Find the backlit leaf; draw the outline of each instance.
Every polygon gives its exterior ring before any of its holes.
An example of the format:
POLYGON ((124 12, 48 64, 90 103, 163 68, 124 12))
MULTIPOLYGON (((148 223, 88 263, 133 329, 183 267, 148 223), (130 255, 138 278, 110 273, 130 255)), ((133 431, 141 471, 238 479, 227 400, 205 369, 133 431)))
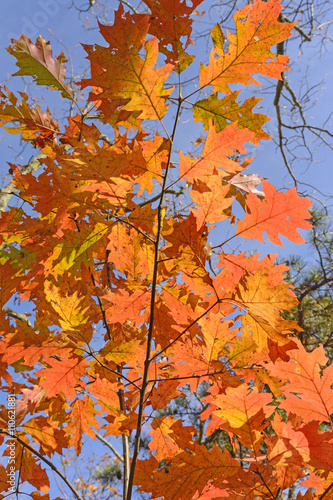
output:
POLYGON ((62 51, 56 59, 53 60, 50 42, 48 42, 40 35, 37 39, 35 45, 26 35, 22 34, 19 40, 12 40, 12 45, 8 47, 7 51, 17 59, 17 66, 21 69, 14 75, 33 76, 35 82, 39 85, 45 85, 53 89, 61 90, 61 95, 66 98, 72 99, 72 92, 69 87, 65 82, 65 67, 64 63, 67 61, 62 51))
POLYGON ((271 0, 267 2, 256 0, 253 5, 249 4, 237 12, 233 17, 236 24, 236 34, 228 34, 228 51, 224 52, 224 39, 218 40, 213 33, 215 46, 211 53, 209 66, 200 65, 200 82, 201 86, 213 85, 214 90, 228 94, 232 93, 229 84, 240 83, 244 85, 251 85, 259 83, 251 75, 259 73, 265 76, 281 79, 281 73, 287 69, 288 55, 277 55, 271 52, 270 48, 291 35, 290 31, 294 24, 279 23, 278 19, 281 9, 279 0, 271 0))
POLYGON ((296 229, 310 229, 312 225, 306 220, 310 218, 308 210, 312 203, 306 198, 299 197, 295 189, 290 189, 285 193, 280 193, 266 181, 263 181, 263 191, 265 194, 265 198, 260 200, 253 192, 250 192, 247 199, 248 212, 243 221, 238 222, 237 230, 236 234, 246 238, 263 241, 263 234, 266 230, 268 237, 272 243, 279 245, 283 245, 279 237, 279 233, 295 243, 305 242, 296 229))

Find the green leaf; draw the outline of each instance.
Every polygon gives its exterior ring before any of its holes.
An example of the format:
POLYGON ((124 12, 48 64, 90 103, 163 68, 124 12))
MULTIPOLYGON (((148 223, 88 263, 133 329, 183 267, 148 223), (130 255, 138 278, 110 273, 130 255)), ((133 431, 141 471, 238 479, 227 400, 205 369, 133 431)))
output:
POLYGON ((225 37, 222 30, 221 26, 218 22, 211 31, 211 37, 213 41, 215 49, 216 48, 223 49, 223 48, 225 41, 225 37))
POLYGON ((242 105, 235 101, 241 91, 236 91, 221 99, 219 98, 217 92, 206 98, 199 101, 193 106, 194 122, 202 121, 205 130, 208 129, 210 119, 215 123, 217 133, 224 129, 231 122, 238 122, 238 128, 245 128, 255 132, 254 144, 258 144, 259 140, 270 139, 270 136, 262 129, 262 125, 270 119, 265 115, 259 113, 255 113, 251 110, 262 99, 253 97, 246 99, 242 105))
POLYGON ((62 96, 69 99, 73 99, 71 90, 65 82, 65 68, 64 63, 67 61, 62 51, 57 58, 53 60, 51 45, 42 36, 38 36, 35 46, 26 35, 22 34, 19 40, 11 40, 12 45, 7 48, 7 51, 17 59, 16 65, 20 68, 18 72, 13 75, 32 76, 38 85, 45 85, 52 89, 60 90, 62 96))

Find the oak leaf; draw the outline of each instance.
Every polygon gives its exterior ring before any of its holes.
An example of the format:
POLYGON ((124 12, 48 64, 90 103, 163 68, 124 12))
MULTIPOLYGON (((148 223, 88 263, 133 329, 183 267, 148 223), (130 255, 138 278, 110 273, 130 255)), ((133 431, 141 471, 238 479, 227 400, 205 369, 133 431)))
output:
POLYGON ((158 461, 153 457, 146 461, 139 461, 135 481, 136 485, 141 485, 140 491, 149 491, 157 497, 162 496, 167 500, 173 500, 178 497, 181 500, 192 500, 195 494, 201 494, 204 490, 208 481, 212 480, 214 485, 219 486, 227 486, 228 478, 234 476, 238 473, 240 468, 237 462, 226 451, 222 452, 216 445, 209 451, 204 446, 194 443, 190 453, 183 451, 179 453, 169 462, 172 463, 165 468, 158 470, 158 461))
POLYGON ((179 451, 179 447, 174 441, 173 436, 172 426, 176 423, 172 417, 163 417, 160 419, 154 419, 152 425, 152 429, 148 434, 153 437, 149 444, 149 448, 151 451, 155 450, 155 456, 158 461, 172 457, 179 451))
POLYGON ((298 243, 304 242, 304 240, 297 231, 298 228, 305 229, 311 229, 311 224, 306 220, 310 218, 308 210, 312 203, 307 199, 297 195, 296 188, 290 189, 285 193, 280 193, 272 186, 267 181, 263 181, 263 191, 265 194, 265 198, 261 200, 251 191, 247 198, 247 202, 248 212, 243 221, 238 222, 236 234, 249 239, 256 239, 263 242, 263 234, 266 230, 268 237, 272 243, 283 246, 279 234, 285 236, 291 241, 298 243))
POLYGON ((215 169, 221 169, 224 175, 238 173, 243 170, 243 166, 228 157, 236 152, 245 153, 244 144, 249 141, 254 137, 254 133, 246 129, 237 129, 237 123, 232 123, 223 129, 221 132, 217 133, 216 128, 211 124, 202 154, 200 158, 196 158, 185 156, 180 152, 179 155, 179 167, 180 179, 186 179, 191 183, 206 176, 212 175, 215 169))
POLYGON ((69 438, 69 445, 74 447, 78 456, 82 446, 82 435, 87 435, 95 440, 95 430, 98 430, 100 426, 96 418, 97 411, 93 402, 90 398, 85 397, 84 399, 76 399, 69 414, 70 420, 65 429, 65 433, 69 438))
POLYGON ((203 183, 194 184, 190 193, 192 199, 196 204, 195 208, 190 208, 191 212, 195 215, 198 229, 207 223, 213 224, 229 217, 228 210, 231 206, 234 199, 228 195, 229 191, 229 186, 221 186, 222 183, 221 176, 217 175, 213 175, 207 178, 207 182, 203 183))
POLYGON ((332 365, 326 367, 321 376, 321 366, 326 366, 327 360, 322 345, 311 352, 307 352, 303 346, 299 341, 293 340, 297 343, 298 349, 292 350, 288 353, 290 358, 288 362, 278 360, 274 363, 269 363, 268 368, 272 374, 290 381, 283 389, 284 398, 280 403, 281 407, 287 411, 300 416, 305 423, 310 423, 311 421, 330 422, 333 411, 333 392, 331 388, 333 369, 332 365))
POLYGON ((161 119, 167 111, 165 101, 173 89, 164 89, 163 85, 173 68, 171 63, 155 70, 158 53, 158 41, 153 38, 144 43, 148 29, 149 15, 123 13, 122 3, 119 8, 115 13, 115 21, 113 26, 100 26, 100 32, 109 45, 107 48, 98 46, 93 50, 92 46, 83 46, 88 54, 88 58, 92 64, 99 66, 100 72, 94 76, 93 80, 86 79, 80 82, 82 88, 92 84, 102 90, 97 94, 90 94, 90 100, 95 101, 101 98, 116 99, 124 99, 128 100, 122 109, 128 111, 140 111, 140 119, 161 119), (145 59, 141 58, 139 54, 143 46, 146 54, 145 59))
POLYGON ((51 420, 44 416, 40 415, 33 418, 23 424, 23 428, 34 440, 34 441, 40 445, 40 449, 43 454, 50 456, 55 452, 61 454, 63 453, 63 449, 68 448, 69 444, 68 439, 65 438, 64 431, 59 428, 59 422, 51 420))
POLYGON ((35 375, 40 377, 39 385, 43 388, 45 388, 47 397, 57 396, 61 391, 69 401, 76 397, 76 387, 81 387, 82 385, 81 379, 88 364, 86 360, 75 357, 64 358, 60 361, 56 359, 52 359, 52 368, 44 368, 35 373, 35 375))
POLYGON ((40 35, 37 39, 35 45, 26 35, 22 34, 19 40, 12 40, 12 45, 8 47, 7 51, 17 59, 17 66, 21 69, 14 75, 28 75, 33 76, 35 82, 39 85, 45 85, 52 89, 56 89, 61 91, 61 95, 66 98, 72 99, 72 92, 69 87, 65 82, 65 68, 64 63, 67 61, 62 51, 56 59, 53 60, 50 42, 48 42, 40 35))
POLYGON ((51 114, 48 108, 45 114, 38 105, 31 107, 28 103, 28 96, 24 93, 20 93, 22 100, 19 104, 17 97, 8 89, 4 87, 7 95, 0 90, 1 105, 0 112, 0 124, 6 124, 6 130, 11 133, 15 134, 20 133, 23 140, 32 142, 32 144, 42 147, 48 142, 54 140, 55 134, 59 133, 59 125, 57 120, 53 121, 51 114), (9 123, 13 126, 8 127, 9 123), (17 126, 17 121, 20 124, 17 126))
MULTIPOLYGON (((154 410, 163 409, 169 404, 172 399, 179 397, 182 393, 177 388, 179 384, 178 380, 160 380, 157 387, 155 386, 149 398, 151 404, 154 410)), ((167 366, 167 362, 164 366, 167 366)), ((164 368, 159 366, 158 368, 164 368)))
POLYGON ((195 0, 188 6, 185 1, 173 0, 145 0, 146 5, 148 6, 151 12, 150 20, 149 33, 159 39, 160 51, 167 57, 166 61, 178 65, 176 70, 180 72, 186 69, 195 57, 185 52, 189 44, 193 43, 190 37, 192 30, 192 20, 190 16, 193 12, 203 0, 195 0), (187 37, 184 46, 181 40, 182 37, 187 37))
POLYGON ((252 112, 253 107, 257 105, 261 99, 253 97, 246 99, 242 105, 236 101, 240 91, 235 91, 226 96, 221 100, 216 93, 206 98, 196 102, 193 108, 194 122, 202 121, 204 130, 209 129, 209 124, 212 120, 216 126, 216 132, 218 133, 226 127, 228 123, 237 121, 239 129, 243 128, 254 132, 255 136, 249 140, 255 144, 259 144, 259 140, 271 138, 262 128, 263 124, 270 120, 266 115, 252 112))
POLYGON ((277 21, 282 7, 279 0, 271 0, 267 2, 256 0, 253 5, 249 4, 237 12, 233 17, 236 24, 236 34, 228 34, 228 51, 224 52, 224 37, 216 35, 220 33, 221 29, 218 25, 211 31, 215 47, 210 54, 210 62, 208 66, 201 65, 200 72, 200 84, 203 87, 211 84, 215 90, 230 95, 230 84, 237 83, 247 85, 259 83, 251 75, 259 73, 265 76, 281 79, 281 73, 287 69, 288 55, 277 55, 270 51, 270 48, 291 35, 292 22, 288 24, 277 21))

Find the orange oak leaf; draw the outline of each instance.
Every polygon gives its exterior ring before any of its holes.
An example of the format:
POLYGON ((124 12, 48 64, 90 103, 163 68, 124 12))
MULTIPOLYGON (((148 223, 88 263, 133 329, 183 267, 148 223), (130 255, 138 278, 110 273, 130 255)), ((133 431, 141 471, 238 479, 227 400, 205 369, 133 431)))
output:
POLYGON ((175 423, 173 417, 163 417, 160 419, 154 419, 152 426, 152 430, 148 433, 153 439, 149 443, 149 448, 151 451, 155 450, 155 456, 158 461, 172 457, 179 451, 179 446, 175 442, 173 438, 173 434, 172 427, 175 423))
POLYGON ((143 289, 137 289, 132 293, 124 289, 120 289, 116 293, 110 292, 102 297, 107 303, 105 307, 106 311, 106 315, 110 323, 116 323, 118 322, 123 324, 126 321, 132 321, 139 325, 142 321, 142 317, 141 313, 149 303, 150 295, 148 291, 143 289))
POLYGON ((0 125, 7 125, 6 130, 11 133, 20 133, 23 140, 32 142, 32 144, 42 147, 48 142, 54 140, 55 134, 59 133, 59 126, 57 120, 53 121, 49 108, 44 114, 38 104, 31 108, 28 103, 28 96, 24 93, 20 93, 23 102, 18 103, 18 99, 8 88, 4 87, 6 94, 0 90, 0 96, 1 100, 0 109, 0 125), (16 125, 19 121, 19 126, 16 125), (13 126, 8 127, 9 124, 13 126))
POLYGON ((153 38, 144 43, 148 29, 149 15, 145 15, 124 13, 122 3, 115 13, 114 26, 100 26, 100 32, 109 45, 107 48, 98 46, 94 50, 92 46, 83 46, 88 54, 88 58, 92 64, 99 66, 100 71, 92 80, 87 79, 80 82, 82 88, 92 84, 102 89, 99 94, 90 94, 90 99, 94 101, 101 98, 116 99, 129 99, 122 109, 128 111, 140 111, 140 119, 161 119, 167 111, 165 101, 173 89, 164 89, 163 85, 173 68, 171 63, 155 70, 158 53, 158 45, 157 40, 153 38), (139 54, 144 45, 145 59, 141 58, 139 54))
POLYGON ((166 286, 163 291, 161 295, 161 300, 162 304, 168 308, 163 307, 161 312, 162 316, 161 320, 162 322, 161 326, 163 329, 163 315, 168 314, 166 315, 173 319, 172 323, 175 330, 180 330, 178 329, 186 326, 195 319, 196 315, 195 311, 193 311, 193 307, 188 299, 190 298, 183 295, 183 291, 181 287, 170 283, 170 286, 166 286))
POLYGON ((260 254, 256 254, 248 256, 247 257, 245 252, 240 254, 232 253, 226 254, 222 252, 219 256, 219 262, 216 267, 219 268, 223 268, 233 275, 235 284, 238 284, 243 276, 248 273, 253 274, 260 269, 268 269, 267 285, 272 286, 279 285, 284 283, 284 274, 288 269, 285 264, 276 265, 275 260, 278 254, 270 254, 259 260, 260 254))
MULTIPOLYGON (((177 398, 182 394, 181 391, 177 390, 179 383, 177 380, 160 380, 157 386, 155 386, 149 398, 151 404, 154 410, 163 409, 169 404, 171 400, 177 398)), ((163 369, 163 367, 158 366, 158 368, 163 369)), ((164 367, 168 365, 165 363, 164 367)))
POLYGON ((180 152, 179 155, 179 169, 180 179, 186 179, 191 183, 198 179, 202 179, 205 176, 209 176, 218 168, 229 174, 234 174, 239 172, 244 168, 239 164, 228 157, 236 152, 242 153, 247 152, 243 145, 254 137, 254 133, 246 129, 238 129, 236 123, 232 123, 222 130, 221 132, 217 133, 215 127, 211 124, 202 154, 200 158, 196 158, 185 156, 180 152))
POLYGON ((35 373, 36 376, 40 377, 39 384, 42 388, 45 388, 47 397, 57 396, 61 391, 69 401, 70 400, 74 399, 76 395, 76 387, 80 388, 82 385, 81 378, 88 364, 86 360, 76 357, 66 358, 64 357, 61 361, 53 359, 51 368, 44 368, 35 373))
POLYGON ((141 175, 137 179, 140 186, 137 196, 141 195, 145 188, 151 195, 153 188, 153 180, 156 180, 161 186, 163 177, 162 170, 166 167, 170 146, 169 141, 159 136, 155 135, 152 141, 144 140, 137 141, 141 149, 141 153, 146 163, 141 175))
MULTIPOLYGON (((133 224, 137 228, 146 233, 152 237, 156 234, 158 213, 157 209, 153 209, 149 204, 143 207, 138 206, 132 210, 128 217, 131 224, 133 224)), ((114 244, 113 247, 117 247, 114 244)))
POLYGON ((209 362, 219 360, 227 344, 235 337, 236 331, 235 329, 231 328, 231 323, 224 321, 224 315, 220 313, 211 312, 202 318, 198 322, 202 329, 200 335, 204 342, 207 350, 206 356, 209 362))
POLYGON ((252 313, 261 317, 274 325, 280 316, 277 312, 285 310, 289 310, 298 303, 296 297, 293 293, 289 284, 285 282, 268 286, 267 284, 269 273, 268 269, 260 269, 252 276, 248 276, 246 280, 239 285, 238 292, 236 296, 239 301, 252 313))
POLYGON ((46 417, 41 415, 33 418, 23 424, 24 430, 32 437, 34 441, 40 445, 40 449, 42 453, 51 456, 55 452, 62 454, 64 448, 68 448, 70 442, 65 438, 65 434, 63 430, 59 428, 59 422, 55 421, 51 421, 46 417))
POLYGON ((276 317, 274 320, 271 314, 269 321, 264 318, 253 313, 242 315, 243 333, 251 333, 260 353, 263 348, 270 347, 274 344, 278 347, 289 344, 289 339, 288 335, 294 330, 301 330, 296 321, 289 321, 285 320, 281 317, 276 317))
POLYGON ((269 406, 273 399, 271 394, 263 393, 259 393, 255 387, 250 390, 247 384, 243 384, 236 388, 228 388, 225 395, 217 395, 213 396, 212 401, 219 408, 213 412, 227 421, 233 427, 237 429, 242 427, 249 422, 249 420, 263 410, 265 417, 269 417, 275 410, 275 406, 269 406))
POLYGON ((92 396, 98 399, 103 411, 104 404, 105 407, 119 409, 119 404, 117 392, 119 389, 123 389, 122 385, 118 382, 111 383, 110 381, 105 378, 98 376, 93 382, 90 386, 90 392, 92 396))
POLYGON ((173 255, 183 253, 182 257, 185 261, 189 260, 205 262, 206 256, 204 249, 206 245, 207 231, 205 225, 197 229, 196 224, 196 219, 192 213, 188 217, 180 220, 174 223, 173 227, 166 231, 164 235, 165 239, 170 243, 164 251, 166 255, 172 257, 173 255))
POLYGON ((7 492, 10 487, 10 485, 8 482, 8 476, 7 472, 5 468, 1 463, 0 465, 0 486, 1 490, 3 493, 7 492))
POLYGON ((216 445, 209 451, 203 446, 196 443, 191 448, 191 453, 183 451, 168 461, 169 465, 165 468, 158 470, 158 462, 153 456, 148 460, 138 462, 137 473, 135 479, 135 483, 141 486, 140 491, 149 491, 157 497, 164 496, 166 500, 173 500, 176 498, 183 500, 192 500, 195 494, 202 493, 208 481, 212 480, 215 486, 226 486, 230 477, 234 476, 239 472, 240 468, 237 462, 226 451, 222 452, 216 445))
POLYGON ((204 225, 198 230, 195 216, 191 212, 188 217, 177 222, 175 220, 174 225, 164 232, 164 237, 169 246, 163 250, 167 257, 173 258, 175 251, 178 256, 175 261, 174 265, 178 267, 182 274, 182 279, 193 293, 201 295, 211 295, 212 289, 212 280, 205 266, 207 258, 207 252, 205 248, 207 243, 207 227, 204 225))
POLYGON ((69 445, 74 447, 78 456, 82 446, 82 435, 86 435, 94 439, 95 439, 95 430, 98 430, 100 426, 96 418, 96 412, 94 402, 89 398, 85 397, 84 399, 76 399, 69 414, 70 420, 65 429, 65 433, 69 438, 69 445), (92 427, 94 427, 94 431, 92 427))
POLYGON ((331 383, 333 371, 333 365, 326 367, 321 375, 321 366, 326 366, 327 360, 322 345, 311 352, 307 352, 303 346, 299 341, 294 340, 298 347, 298 350, 291 350, 288 354, 290 358, 288 362, 277 360, 274 364, 270 363, 268 366, 269 371, 274 375, 289 381, 289 384, 283 387, 284 399, 280 403, 281 407, 287 411, 300 416, 305 423, 309 423, 314 420, 321 422, 330 422, 333 411, 333 392, 331 388, 331 383))
POLYGON ((19 285, 21 278, 22 277, 18 276, 10 262, 10 260, 6 260, 0 267, 0 304, 1 310, 11 297, 14 291, 19 285))
POLYGON ((211 53, 209 66, 200 65, 200 82, 201 86, 213 85, 214 90, 227 94, 231 93, 229 85, 233 83, 240 83, 244 85, 259 84, 251 75, 259 73, 265 76, 281 79, 281 73, 287 69, 288 55, 277 55, 269 49, 279 42, 291 36, 291 30, 294 25, 293 23, 286 24, 277 20, 281 10, 280 0, 271 0, 267 2, 256 0, 253 5, 249 4, 237 12, 233 17, 236 24, 236 34, 228 34, 228 52, 223 51, 225 39, 218 24, 211 32, 215 47, 211 53))
POLYGON ((301 485, 309 488, 306 493, 304 497, 300 497, 301 499, 304 498, 307 500, 315 498, 311 488, 316 488, 316 492, 317 496, 326 493, 330 491, 331 487, 331 479, 329 474, 328 479, 321 477, 314 472, 310 472, 310 473, 306 475, 306 479, 300 482, 301 485))
POLYGON ((290 311, 293 306, 297 305, 297 300, 290 288, 289 284, 285 283, 269 287, 268 284, 268 277, 269 271, 266 269, 260 269, 252 276, 247 277, 246 281, 240 283, 235 297, 238 303, 247 309, 248 313, 241 317, 243 326, 249 328, 253 335, 259 349, 267 347, 268 338, 282 344, 289 342, 287 335, 290 329, 296 326, 296 322, 290 322, 281 318, 280 312, 285 310, 290 311))
POLYGON ((268 237, 275 245, 283 245, 278 234, 285 236, 291 241, 298 243, 304 242, 304 240, 297 231, 297 228, 306 229, 311 229, 311 224, 306 220, 310 218, 308 210, 312 203, 306 198, 299 197, 295 189, 290 189, 285 193, 280 193, 272 186, 267 181, 263 181, 263 191, 265 194, 265 198, 261 200, 252 192, 249 193, 247 200, 248 213, 243 220, 238 222, 236 234, 249 239, 256 239, 260 241, 264 241, 263 234, 266 231, 268 237))
POLYGON ((7 363, 12 364, 21 359, 23 359, 27 366, 33 367, 39 362, 43 361, 47 363, 52 363, 52 358, 56 356, 65 356, 72 352, 72 348, 64 345, 59 339, 46 342, 42 345, 39 345, 38 339, 36 335, 29 335, 30 332, 23 328, 22 327, 23 335, 15 335, 12 340, 12 344, 10 349, 8 344, 3 344, 2 349, 5 349, 3 358, 7 363), (21 337, 25 334, 27 337, 24 341, 21 337))
POLYGON ((192 342, 185 337, 182 343, 179 342, 177 350, 173 356, 173 365, 176 371, 173 372, 173 376, 178 376, 180 380, 180 386, 184 386, 184 382, 190 386, 192 392, 197 391, 200 383, 204 381, 206 382, 210 379, 210 375, 214 377, 215 371, 219 372, 223 370, 223 363, 212 359, 212 345, 207 348, 202 346, 194 340, 192 342), (184 359, 186 359, 186 363, 184 363, 184 359))
POLYGON ((290 422, 283 422, 279 416, 276 414, 272 423, 276 436, 270 445, 269 460, 276 467, 295 465, 300 468, 303 462, 307 463, 319 469, 332 470, 333 464, 332 460, 333 442, 333 435, 331 431, 325 432, 318 432, 318 422, 311 422, 311 424, 304 425, 295 429, 290 422))
MULTIPOLYGON (((123 225, 115 224, 111 229, 107 237, 108 241, 107 245, 108 255, 108 261, 117 268, 118 271, 126 274, 129 278, 141 275, 143 281, 151 279, 153 270, 154 250, 153 246, 150 240, 147 241, 145 235, 140 233, 134 228, 123 225)), ((154 227, 156 220, 155 217, 151 222, 151 226, 154 227)), ((143 220, 140 225, 144 224, 143 220)), ((152 214, 155 212, 149 212, 152 214)))
POLYGON ((103 426, 106 431, 104 436, 114 436, 118 437, 122 435, 130 435, 132 431, 136 428, 137 420, 137 414, 133 411, 127 411, 126 416, 120 409, 118 412, 114 412, 115 414, 109 411, 109 412, 105 419, 108 423, 103 426))
POLYGON ((185 52, 189 44, 193 43, 190 37, 192 30, 192 20, 190 16, 193 12, 203 0, 195 0, 188 6, 185 1, 173 0, 144 0, 151 11, 149 33, 159 39, 160 51, 167 57, 166 61, 174 64, 178 64, 177 71, 181 72, 186 69, 195 57, 185 52), (183 47, 181 39, 182 37, 187 37, 183 47))
POLYGON ((314 467, 318 469, 333 470, 333 435, 332 431, 323 431, 319 430, 318 422, 314 421, 306 425, 303 425, 300 429, 309 443, 309 449, 308 462, 314 467))
POLYGON ((191 212, 195 215, 197 223, 197 228, 199 229, 207 223, 213 224, 224 219, 228 218, 228 210, 233 202, 234 198, 227 196, 229 192, 229 186, 221 186, 222 182, 220 175, 213 175, 207 178, 207 182, 193 185, 190 194, 192 199, 196 204, 195 208, 190 208, 191 212))

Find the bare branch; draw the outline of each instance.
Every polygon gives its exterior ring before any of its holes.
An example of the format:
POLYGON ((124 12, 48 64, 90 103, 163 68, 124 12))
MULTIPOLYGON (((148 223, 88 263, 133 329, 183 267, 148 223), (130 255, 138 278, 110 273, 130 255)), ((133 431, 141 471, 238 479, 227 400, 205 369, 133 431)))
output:
POLYGON ((16 439, 22 446, 26 448, 32 453, 37 456, 40 460, 47 464, 66 484, 78 500, 84 500, 75 488, 66 477, 62 473, 52 462, 42 455, 34 448, 16 435, 13 435, 9 432, 4 429, 0 429, 0 433, 7 435, 13 439, 16 439))
POLYGON ((12 318, 27 322, 28 326, 32 327, 32 325, 27 316, 21 313, 19 313, 13 310, 9 307, 4 307, 3 310, 6 314, 8 316, 12 318))
MULTIPOLYGON (((307 34, 305 32, 297 23, 296 26, 295 25, 294 30, 298 32, 305 40, 309 42, 312 40, 311 36, 310 36, 307 34)), ((288 17, 283 14, 280 15, 280 20, 284 22, 290 23, 292 22, 288 17)))
POLYGON ((108 447, 121 462, 124 462, 124 458, 123 457, 113 446, 113 445, 102 436, 100 434, 96 433, 96 437, 108 447))
MULTIPOLYGON (((4 188, 0 189, 0 212, 5 211, 12 196, 19 191, 11 181, 4 188)), ((23 175, 36 172, 41 166, 43 162, 41 161, 48 156, 42 153, 35 157, 26 165, 24 167, 21 172, 23 175)))

